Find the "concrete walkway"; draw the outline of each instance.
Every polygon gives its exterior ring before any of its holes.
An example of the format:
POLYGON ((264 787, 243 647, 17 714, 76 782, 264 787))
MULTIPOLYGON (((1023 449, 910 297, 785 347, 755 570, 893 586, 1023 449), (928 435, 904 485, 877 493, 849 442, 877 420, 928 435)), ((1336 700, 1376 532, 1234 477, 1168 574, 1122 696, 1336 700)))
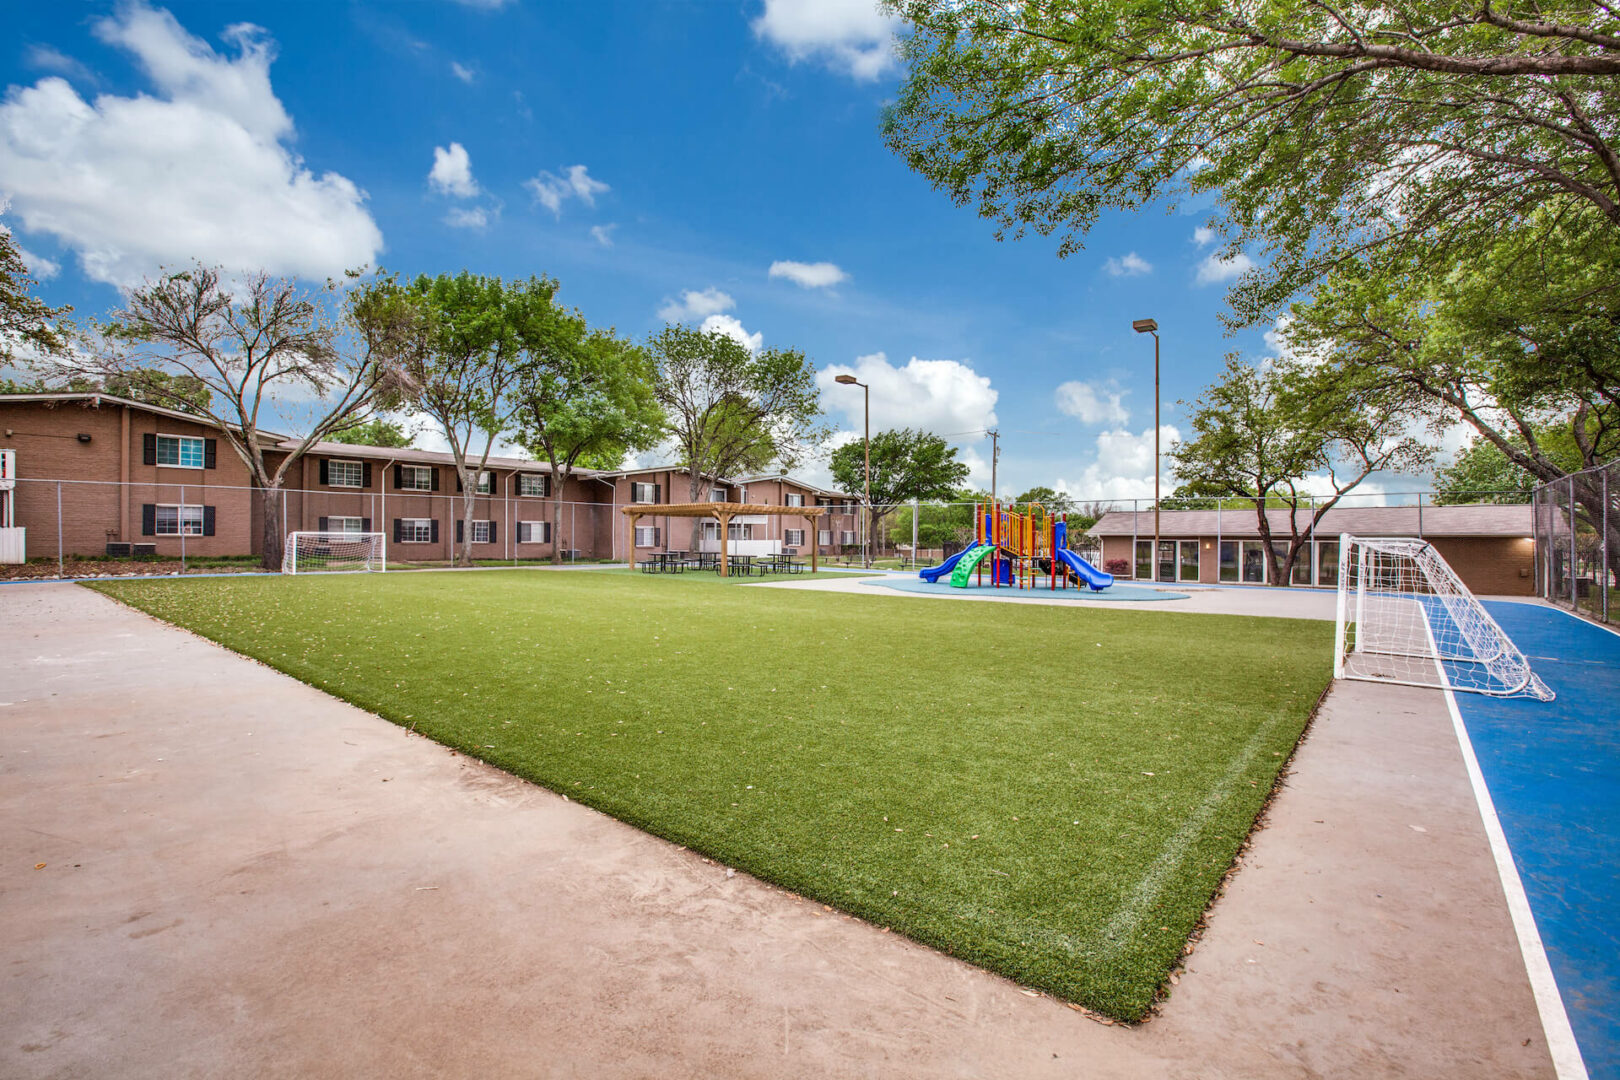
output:
POLYGON ((256 664, 71 585, 0 590, 0 884, 0 1074, 10 1078, 99 1076, 998 1077, 1545 1077, 1552 1073, 1494 868, 1440 696, 1350 683, 1335 690, 1160 1016, 1139 1028, 1108 1026, 988 974, 748 878, 465 758, 256 664))

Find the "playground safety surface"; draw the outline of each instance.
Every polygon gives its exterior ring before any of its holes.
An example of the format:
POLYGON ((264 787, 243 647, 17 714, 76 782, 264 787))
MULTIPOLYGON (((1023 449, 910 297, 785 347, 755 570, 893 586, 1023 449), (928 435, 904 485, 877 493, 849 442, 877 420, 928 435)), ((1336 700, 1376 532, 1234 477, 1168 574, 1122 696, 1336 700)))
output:
POLYGON ((434 744, 280 674, 74 585, 32 585, 0 592, 0 633, 14 645, 0 680, 0 950, 7 956, 8 1007, 0 1013, 0 1076, 205 1075, 1127 1077, 1548 1077, 1551 1067, 1492 859, 1440 693, 1408 688, 1341 683, 1330 696, 1160 1015, 1141 1027, 1106 1026, 997 977, 756 881, 434 744))
POLYGON ((1087 600, 1118 603, 1163 601, 1188 599, 1189 594, 1155 587, 1117 584, 1101 591, 1078 588, 1052 589, 1041 585, 1023 589, 972 584, 958 588, 947 581, 929 582, 910 575, 860 579, 862 583, 906 592, 958 596, 974 594, 1038 596, 1058 600, 1087 600))

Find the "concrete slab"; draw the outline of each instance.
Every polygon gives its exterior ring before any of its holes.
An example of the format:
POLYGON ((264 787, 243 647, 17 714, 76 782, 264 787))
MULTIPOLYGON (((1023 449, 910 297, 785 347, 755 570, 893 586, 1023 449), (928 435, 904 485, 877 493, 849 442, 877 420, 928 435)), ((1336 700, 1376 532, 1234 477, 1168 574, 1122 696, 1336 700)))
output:
POLYGON ((445 749, 222 649, 71 585, 0 590, 0 867, 0 1074, 9 1077, 341 1076, 844 1077, 1544 1077, 1552 1074, 1496 875, 1441 698, 1430 691, 1347 684, 1335 689, 1160 1017, 1138 1028, 1106 1026, 1003 980, 738 874, 445 749))

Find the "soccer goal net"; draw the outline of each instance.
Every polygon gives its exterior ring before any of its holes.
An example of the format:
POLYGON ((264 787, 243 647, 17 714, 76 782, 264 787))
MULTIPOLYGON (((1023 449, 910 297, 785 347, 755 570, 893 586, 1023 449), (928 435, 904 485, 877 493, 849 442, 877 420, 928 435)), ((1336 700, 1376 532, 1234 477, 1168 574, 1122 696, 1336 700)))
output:
POLYGON ((1364 538, 1342 535, 1337 598, 1335 675, 1339 677, 1453 689, 1499 696, 1527 695, 1550 701, 1554 695, 1532 671, 1527 659, 1430 544, 1417 538, 1364 538))
POLYGON ((300 531, 289 533, 286 537, 282 569, 283 573, 292 574, 322 571, 382 571, 386 570, 384 533, 375 533, 300 531))

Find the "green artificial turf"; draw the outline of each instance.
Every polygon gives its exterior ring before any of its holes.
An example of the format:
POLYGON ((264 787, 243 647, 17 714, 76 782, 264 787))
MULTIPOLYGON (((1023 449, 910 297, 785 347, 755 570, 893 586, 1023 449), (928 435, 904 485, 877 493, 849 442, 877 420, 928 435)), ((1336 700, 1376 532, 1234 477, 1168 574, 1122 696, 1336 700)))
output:
POLYGON ((1053 606, 967 603, 775 589, 717 588, 715 575, 654 576, 614 571, 486 573, 104 582, 91 586, 427 735, 673 841, 1012 978, 1122 1020, 1145 1016, 1251 826, 1331 672, 1328 623, 1053 606))

